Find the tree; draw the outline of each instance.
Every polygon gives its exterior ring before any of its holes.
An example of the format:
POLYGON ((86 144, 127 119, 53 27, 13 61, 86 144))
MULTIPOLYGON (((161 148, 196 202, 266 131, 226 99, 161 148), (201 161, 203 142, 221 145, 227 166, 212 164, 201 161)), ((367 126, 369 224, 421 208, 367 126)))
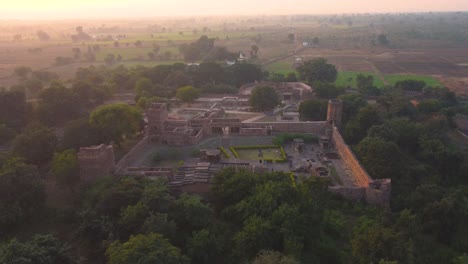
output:
POLYGON ((356 147, 356 153, 364 167, 369 173, 373 178, 393 178, 397 172, 394 168, 402 167, 401 153, 398 147, 395 143, 386 141, 380 138, 367 137, 359 143, 356 147))
POLYGON ((57 139, 54 131, 48 128, 41 125, 36 125, 34 124, 27 127, 22 133, 15 137, 12 148, 13 152, 14 153, 22 157, 27 161, 34 164, 40 164, 45 162, 51 159, 54 153, 57 142, 57 139))
POLYGON ((179 229, 187 235, 192 234, 193 231, 202 229, 208 225, 210 217, 212 214, 212 210, 207 205, 202 203, 200 197, 195 195, 190 195, 183 193, 175 202, 173 210, 170 215, 171 215, 177 224, 179 229))
POLYGON ((209 83, 214 84, 219 83, 217 82, 222 82, 224 77, 225 71, 218 63, 210 62, 204 62, 206 63, 201 63, 195 70, 193 74, 193 78, 195 83, 195 85, 200 85, 209 83))
POLYGON ((142 118, 140 111, 135 107, 125 104, 112 104, 99 107, 90 114, 90 125, 96 129, 99 134, 101 141, 104 142, 109 143, 113 141, 120 146, 123 136, 131 136, 139 130, 142 118))
POLYGON ((289 33, 288 35, 288 39, 290 42, 294 42, 295 38, 295 37, 294 33, 289 33))
POLYGON ((99 143, 98 133, 94 127, 90 126, 88 118, 84 118, 80 119, 74 120, 67 122, 64 128, 64 133, 63 138, 61 144, 61 149, 73 149, 77 150, 81 147, 86 147, 94 145, 99 143))
POLYGON ((384 34, 379 34, 377 37, 377 39, 380 45, 385 46, 389 44, 389 41, 386 35, 384 34))
POLYGON ((24 91, 12 90, 7 91, 3 89, 0 89, 0 124, 5 124, 8 128, 18 129, 25 125, 29 106, 26 101, 26 96, 24 91))
POLYGON ((208 229, 206 228, 199 231, 193 232, 192 237, 188 239, 187 246, 187 253, 191 260, 193 264, 214 263, 218 263, 225 262, 226 258, 225 254, 228 249, 226 245, 230 242, 223 238, 229 235, 226 226, 218 224, 214 224, 208 229))
POLYGON ((427 114, 438 112, 442 107, 442 106, 439 101, 440 100, 434 99, 426 99, 421 101, 420 101, 417 107, 420 112, 427 114))
POLYGON ((75 149, 69 149, 60 153, 56 153, 53 158, 51 165, 51 172, 55 177, 57 182, 62 186, 69 187, 72 191, 74 186, 79 180, 79 172, 77 156, 75 149))
POLYGON ((254 259, 253 264, 298 264, 300 263, 293 258, 286 256, 280 252, 264 250, 262 251, 260 251, 260 252, 256 258, 254 259))
POLYGON ((352 93, 351 94, 347 94, 341 95, 337 98, 343 101, 343 116, 342 121, 344 127, 348 121, 356 115, 360 108, 366 106, 367 102, 361 95, 352 93))
POLYGON ((252 45, 251 48, 252 52, 254 57, 258 57, 257 56, 259 49, 258 45, 252 45))
POLYGON ((273 88, 269 86, 260 86, 262 87, 257 87, 253 90, 249 100, 251 106, 259 110, 264 111, 271 110, 275 108, 280 102, 280 101, 279 97, 274 88, 273 88))
POLYGON ((314 46, 317 46, 319 43, 319 38, 318 37, 314 37, 312 43, 313 41, 314 46))
POLYGON ((326 99, 333 99, 342 94, 345 92, 344 88, 336 86, 335 84, 327 82, 315 82, 313 85, 315 91, 319 97, 326 99))
POLYGON ((44 31, 40 30, 38 31, 36 32, 38 33, 36 33, 40 41, 46 41, 50 40, 50 36, 44 31))
POLYGON ((79 80, 74 82, 71 89, 74 95, 77 99, 79 105, 88 108, 92 108, 103 103, 105 99, 110 97, 112 88, 104 84, 92 83, 92 80, 79 80))
POLYGON ((373 85, 374 81, 374 77, 371 75, 366 76, 362 74, 358 74, 356 77, 356 82, 358 91, 366 95, 376 95, 380 94, 378 88, 373 85))
POLYGON ((229 83, 233 84, 239 87, 244 84, 263 80, 264 74, 259 66, 254 64, 248 63, 236 63, 228 68, 227 71, 228 78, 229 83))
POLYGON ((398 88, 405 90, 415 91, 419 91, 419 92, 423 91, 423 88, 426 87, 426 83, 423 81, 414 80, 410 79, 406 79, 408 80, 404 80, 396 82, 395 87, 398 88))
POLYGON ((116 59, 114 54, 107 54, 105 58, 104 59, 105 64, 108 65, 113 65, 115 63, 116 59))
POLYGON ((361 108, 355 117, 348 122, 345 128, 344 134, 348 144, 355 144, 364 138, 367 134, 368 129, 374 125, 377 125, 381 123, 381 119, 377 110, 374 106, 369 105, 361 108))
POLYGON ((178 88, 176 93, 176 97, 183 102, 191 104, 189 103, 191 103, 196 99, 199 97, 199 90, 195 88, 192 86, 186 86, 178 88))
POLYGON ((298 67, 298 71, 301 79, 305 80, 310 83, 318 82, 335 82, 337 77, 337 71, 335 66, 331 64, 327 63, 326 59, 322 58, 315 58, 317 59, 308 60, 302 65, 298 67))
POLYGON ((70 252, 70 248, 52 235, 48 234, 49 235, 35 235, 28 241, 23 243, 15 239, 10 240, 5 244, 0 246, 0 263, 24 264, 28 263, 41 264, 72 264, 77 263, 70 252))
POLYGON ((168 87, 172 89, 173 88, 178 88, 184 86, 188 86, 193 84, 191 77, 188 74, 181 70, 175 70, 169 74, 164 80, 163 84, 168 87))
MULTIPOLYGON (((36 167, 31 165, 27 165, 17 158, 10 158, 5 160, 0 168, 0 234, 3 238, 8 233, 12 232, 15 227, 34 216, 44 205, 46 196, 44 186, 36 167)), ((2 254, 0 254, 0 259, 2 258, 2 254)), ((0 262, 1 263, 9 263, 7 262, 0 262)))
POLYGON ((169 243, 170 242, 161 235, 156 233, 145 235, 140 234, 132 237, 126 242, 123 244, 117 241, 111 244, 107 249, 106 254, 109 259, 108 263, 111 264, 140 263, 156 263, 179 264, 184 264, 189 263, 188 258, 181 254, 181 250, 169 243))
POLYGON ((302 120, 315 121, 321 121, 326 120, 327 110, 327 101, 325 100, 309 99, 308 100, 302 101, 300 105, 299 110, 300 116, 302 120))
POLYGON ((155 90, 154 92, 156 86, 152 83, 151 79, 147 78, 142 78, 138 79, 135 85, 136 99, 140 98, 141 97, 150 97, 155 95, 155 90))
POLYGON ((79 101, 72 90, 67 88, 60 83, 52 83, 50 87, 41 91, 39 97, 41 100, 37 108, 37 114, 40 120, 45 123, 52 125, 60 123, 71 119, 79 115, 80 109, 79 101))
POLYGON ((30 74, 32 73, 32 69, 30 67, 24 66, 17 66, 19 67, 15 67, 14 71, 15 75, 16 75, 22 79, 27 79, 30 74))

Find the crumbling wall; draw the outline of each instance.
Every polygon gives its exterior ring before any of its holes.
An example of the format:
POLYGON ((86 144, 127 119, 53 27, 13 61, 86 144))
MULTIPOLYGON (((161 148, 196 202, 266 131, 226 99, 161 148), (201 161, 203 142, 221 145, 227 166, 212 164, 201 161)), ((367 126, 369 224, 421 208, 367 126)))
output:
POLYGON ((83 182, 89 182, 101 177, 107 176, 112 174, 115 168, 115 160, 114 153, 112 145, 106 145, 102 144, 98 146, 84 147, 80 148, 77 156, 78 160, 80 180, 83 182))

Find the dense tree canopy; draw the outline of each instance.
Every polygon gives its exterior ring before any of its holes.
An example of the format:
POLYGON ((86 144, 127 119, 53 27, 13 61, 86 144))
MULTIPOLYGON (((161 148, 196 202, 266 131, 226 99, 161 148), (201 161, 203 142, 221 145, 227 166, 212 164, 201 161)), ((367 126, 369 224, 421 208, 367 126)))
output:
POLYGON ((48 88, 42 91, 39 96, 41 100, 37 108, 37 113, 40 120, 46 124, 53 125, 64 122, 68 120, 72 119, 78 116, 80 111, 80 103, 74 92, 70 89, 67 88, 60 83, 54 83, 48 88))
POLYGON ((301 103, 299 109, 300 116, 302 120, 317 121, 321 121, 326 120, 328 102, 325 100, 310 99, 302 102, 301 103))
POLYGON ((326 59, 322 58, 316 58, 316 59, 305 61, 302 65, 297 68, 301 79, 309 83, 320 82, 334 82, 337 77, 337 71, 335 66, 331 64, 327 63, 326 59))
POLYGON ((75 150, 71 149, 59 153, 55 153, 51 166, 51 171, 60 185, 65 186, 71 188, 79 181, 79 176, 77 155, 75 150))
POLYGON ((190 103, 192 102, 199 97, 199 90, 195 88, 192 86, 185 86, 177 89, 176 96, 177 98, 183 102, 190 103))
MULTIPOLYGON (((20 160, 16 158, 10 158, 5 160, 0 168, 0 235, 5 238, 7 233, 14 231, 17 226, 33 217, 42 209, 45 201, 45 194, 44 185, 35 166, 25 164, 20 160)), ((0 253, 0 259, 3 257, 0 253)), ((9 263, 7 262, 0 262, 1 263, 9 263)))
POLYGON ((280 100, 278 95, 274 88, 267 86, 260 86, 262 87, 258 87, 254 88, 251 94, 249 101, 252 107, 259 110, 263 111, 267 110, 271 110, 277 106, 280 102, 280 100))
POLYGON ((69 247, 59 240, 51 235, 34 235, 32 239, 26 242, 21 242, 15 239, 11 240, 5 244, 0 246, 0 263, 24 264, 28 263, 41 264, 73 264, 78 263, 75 258, 71 255, 69 247))
POLYGON ((21 128, 24 124, 27 118, 28 110, 28 105, 26 102, 26 98, 25 93, 21 91, 13 90, 7 91, 3 89, 0 89, 0 124, 3 124, 10 128, 17 129, 21 128))
POLYGON ((313 86, 316 93, 320 98, 327 99, 333 99, 337 97, 345 92, 343 87, 339 87, 332 83, 326 82, 316 81, 318 82, 314 82, 313 86))
POLYGON ((107 254, 109 258, 108 264, 144 263, 156 263, 179 264, 188 264, 190 260, 181 254, 180 249, 170 244, 170 242, 161 235, 154 233, 152 234, 144 235, 140 234, 132 237, 126 242, 122 244, 118 242, 114 242, 107 250, 107 254))
POLYGON ((92 127, 96 128, 102 142, 108 143, 113 141, 119 145, 123 136, 131 136, 139 130, 140 128, 142 117, 140 111, 135 107, 124 104, 113 104, 99 107, 91 113, 89 122, 92 127))
POLYGON ((47 161, 51 159, 54 153, 57 143, 57 139, 55 133, 52 129, 45 127, 41 125, 34 124, 27 127, 22 133, 14 138, 12 151, 17 155, 24 158, 27 161, 34 164, 40 164, 47 161))

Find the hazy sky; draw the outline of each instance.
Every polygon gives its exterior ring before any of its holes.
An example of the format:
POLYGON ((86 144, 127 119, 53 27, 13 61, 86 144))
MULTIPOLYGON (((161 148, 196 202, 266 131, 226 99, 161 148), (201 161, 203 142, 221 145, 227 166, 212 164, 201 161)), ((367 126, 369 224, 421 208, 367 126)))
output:
POLYGON ((128 17, 143 16, 150 17, 154 16, 195 15, 225 15, 229 14, 237 15, 274 14, 314 14, 347 13, 388 12, 449 11, 468 11, 468 0, 288 0, 185 0, 0 0, 0 19, 11 18, 31 19, 40 18, 44 19, 53 18, 83 18, 128 17))

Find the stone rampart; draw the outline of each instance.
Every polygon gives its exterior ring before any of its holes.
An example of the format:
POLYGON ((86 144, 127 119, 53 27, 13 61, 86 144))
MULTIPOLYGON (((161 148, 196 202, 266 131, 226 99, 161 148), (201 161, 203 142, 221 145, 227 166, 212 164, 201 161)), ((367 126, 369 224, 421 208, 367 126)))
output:
POLYGON ((356 201, 365 201, 366 197, 366 188, 364 187, 355 187, 335 186, 331 186, 327 189, 332 192, 340 195, 345 198, 349 200, 356 201))
POLYGON ((134 161, 138 154, 142 152, 146 149, 150 147, 151 143, 150 141, 151 141, 149 136, 145 136, 142 140, 133 147, 124 157, 119 160, 116 166, 115 173, 118 174, 125 174, 126 170, 126 168, 133 164, 134 161))
POLYGON ((370 204, 378 206, 387 207, 389 206, 391 193, 391 179, 377 179, 375 180, 370 177, 352 151, 344 140, 336 127, 333 128, 331 140, 340 156, 347 168, 351 171, 351 175, 354 179, 357 186, 355 187, 346 187, 342 186, 336 187, 330 187, 330 190, 341 195, 346 198, 352 200, 363 200, 370 204))
POLYGON ((341 158, 351 172, 355 180, 357 185, 361 187, 368 187, 369 183, 372 179, 371 178, 362 166, 352 151, 349 147, 345 142, 341 135, 336 127, 333 128, 332 136, 331 140, 341 158))
POLYGON ((273 132, 288 133, 309 133, 322 134, 327 126, 327 121, 317 121, 315 122, 267 122, 269 123, 263 122, 256 122, 242 123, 242 128, 262 128, 266 126, 271 126, 273 131, 273 132))

